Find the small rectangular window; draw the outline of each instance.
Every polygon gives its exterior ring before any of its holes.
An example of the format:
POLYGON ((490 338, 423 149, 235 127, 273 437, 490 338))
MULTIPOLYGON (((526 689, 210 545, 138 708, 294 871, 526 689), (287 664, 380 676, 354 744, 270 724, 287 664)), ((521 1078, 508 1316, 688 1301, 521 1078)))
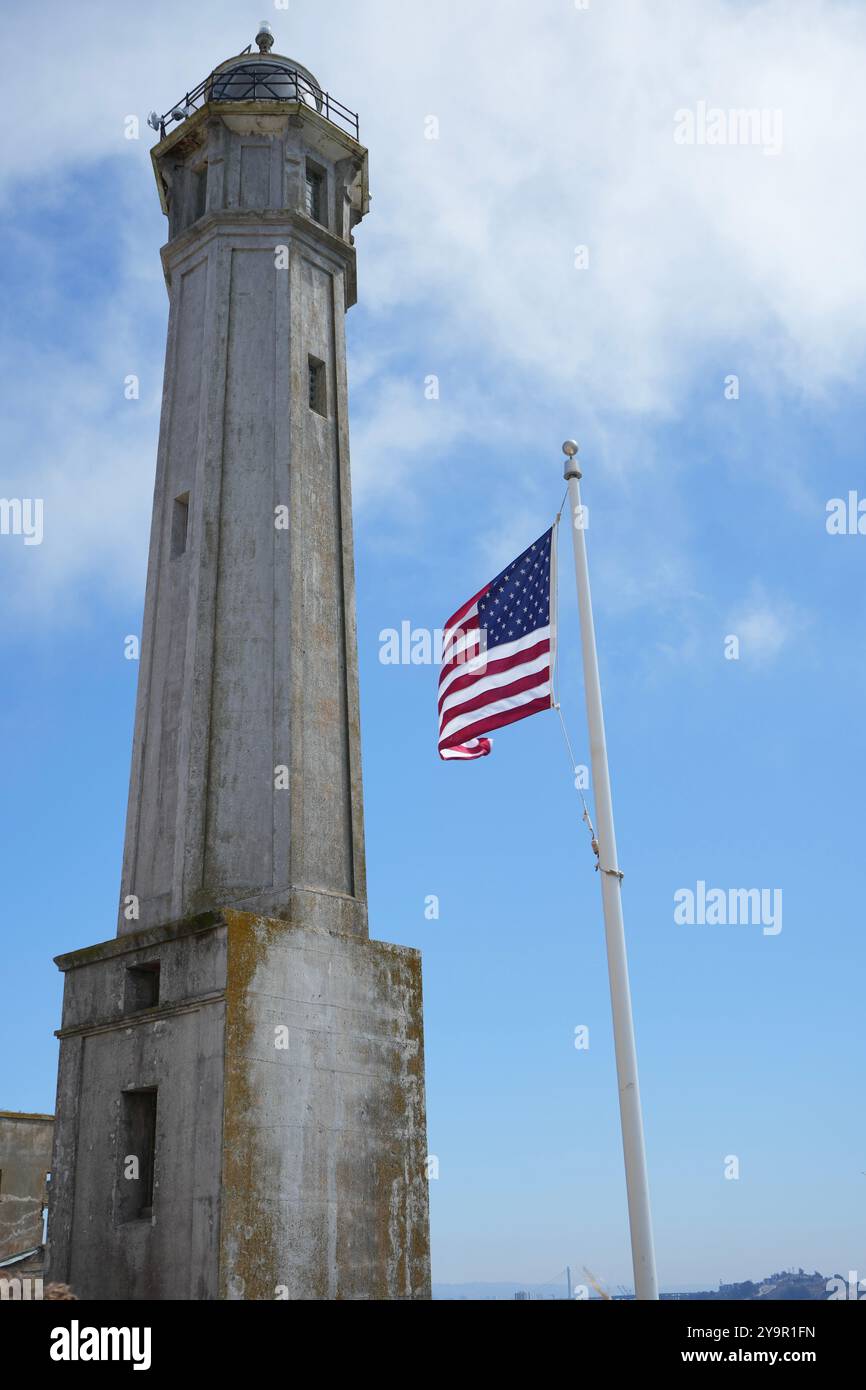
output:
POLYGON ((194 172, 194 190, 195 194, 194 221, 205 215, 207 199, 207 164, 194 172))
POLYGON ((156 1145, 157 1090, 153 1087, 121 1092, 121 1143, 118 1158, 119 1165, 116 1210, 118 1222, 152 1218, 156 1145))
POLYGON ((309 408, 322 416, 327 416, 327 385, 325 365, 321 360, 309 356, 309 408))
POLYGON ((176 558, 184 554, 187 546, 189 518, 189 493, 185 493, 175 499, 172 520, 171 552, 172 558, 176 558))
POLYGON ((308 216, 320 223, 324 223, 324 174, 308 164, 306 168, 305 195, 305 210, 308 216))
POLYGON ((153 962, 127 968, 124 1008, 125 1013, 132 1013, 157 1006, 159 1002, 160 972, 159 962, 153 962))

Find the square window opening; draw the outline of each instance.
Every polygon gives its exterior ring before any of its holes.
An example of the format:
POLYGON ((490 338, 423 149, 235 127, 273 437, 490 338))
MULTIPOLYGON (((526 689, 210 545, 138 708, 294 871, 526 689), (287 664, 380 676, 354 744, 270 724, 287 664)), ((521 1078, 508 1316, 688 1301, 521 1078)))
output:
POLYGON ((160 981, 160 962, 151 962, 127 968, 124 1007, 125 1013, 133 1013, 159 1005, 160 981))

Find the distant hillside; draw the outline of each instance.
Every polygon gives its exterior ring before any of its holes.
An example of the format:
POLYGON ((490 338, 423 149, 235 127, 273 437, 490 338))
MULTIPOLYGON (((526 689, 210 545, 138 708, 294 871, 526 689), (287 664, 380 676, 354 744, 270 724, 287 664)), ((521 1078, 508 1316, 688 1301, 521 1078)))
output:
MULTIPOLYGON (((761 1282, 747 1281, 721 1285, 717 1290, 702 1290, 695 1288, 681 1288, 662 1291, 662 1299, 706 1301, 823 1301, 828 1298, 827 1286, 829 1277, 818 1272, 808 1273, 801 1269, 774 1273, 761 1282)), ((514 1300, 517 1296, 534 1301, 566 1300, 566 1285, 529 1285, 504 1281, 433 1285, 433 1299, 443 1301, 481 1301, 514 1300)), ((622 1300, 623 1292, 611 1289, 611 1296, 614 1301, 622 1300)), ((593 1289, 590 1302, 596 1300, 598 1296, 593 1289)))

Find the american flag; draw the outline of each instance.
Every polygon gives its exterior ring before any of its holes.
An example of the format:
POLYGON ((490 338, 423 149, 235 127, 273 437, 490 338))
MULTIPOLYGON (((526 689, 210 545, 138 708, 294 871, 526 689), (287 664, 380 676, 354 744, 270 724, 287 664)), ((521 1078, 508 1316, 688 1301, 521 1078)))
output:
POLYGON ((473 759, 490 754, 493 742, 482 735, 553 706, 552 675, 555 647, 555 526, 551 528, 493 580, 457 610, 445 625, 439 688, 439 753, 442 760, 473 759))

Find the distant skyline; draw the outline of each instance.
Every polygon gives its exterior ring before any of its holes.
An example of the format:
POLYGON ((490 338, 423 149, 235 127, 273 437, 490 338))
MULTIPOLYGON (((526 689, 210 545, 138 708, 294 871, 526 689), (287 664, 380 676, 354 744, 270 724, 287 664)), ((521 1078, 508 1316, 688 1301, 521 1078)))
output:
MULTIPOLYGON (((405 623, 428 633, 550 524, 563 496, 561 440, 579 439, 628 938, 660 1287, 710 1288, 792 1267, 866 1274, 866 1116, 863 1111, 863 836, 866 536, 857 533, 857 503, 866 496, 863 460, 866 303, 860 136, 866 122, 866 11, 843 0, 731 2, 496 0, 406 7, 395 0, 298 0, 289 11, 214 0, 137 8, 49 3, 40 9, 40 61, 56 77, 34 103, 32 69, 12 63, 5 92, 20 121, 8 128, 0 180, 4 319, 0 327, 5 442, 0 497, 44 500, 42 543, 0 533, 2 968, 0 975, 0 1109, 53 1111, 61 986, 53 955, 114 936, 137 672, 124 640, 140 633, 167 306, 158 251, 167 236, 150 165, 147 111, 165 108, 271 19, 277 44, 359 114, 371 161, 372 212, 357 232, 359 303, 347 317, 371 935, 423 950, 434 1284, 546 1280, 570 1259, 613 1289, 632 1282, 599 884, 557 719, 545 713, 500 733, 480 764, 441 764, 436 753, 436 665, 384 664, 382 634, 405 623), (712 108, 783 113, 751 144, 677 141, 677 112, 712 108), (676 921, 677 893, 764 891, 782 926, 771 934, 762 919, 676 921), (855 493, 853 531, 831 534, 832 501, 855 493)), ((560 551, 560 693, 577 763, 588 763, 575 601, 568 550, 560 551)), ((32 14, 3 16, 7 52, 32 46, 32 14)))
MULTIPOLYGON (((452 1283, 433 1283, 433 1299, 451 1298, 486 1299, 512 1299, 517 1292, 529 1293, 531 1297, 566 1299, 568 1287, 564 1270, 560 1276, 539 1284, 529 1284, 507 1279, 500 1282, 452 1283)), ((592 1285, 585 1271, 577 1267, 572 1269, 572 1295, 580 1301, 600 1299, 604 1296, 592 1285)), ((660 1295, 707 1293, 719 1293, 721 1284, 747 1282, 734 1279, 706 1284, 665 1285, 660 1287, 660 1295)), ((619 1285, 604 1288, 604 1293, 614 1299, 633 1296, 633 1286, 619 1285)), ((773 1273, 789 1273, 797 1271, 773 1271, 773 1273)), ((762 1283, 761 1279, 754 1281, 759 1287, 762 1283)), ((808 1274, 824 1272, 809 1270, 808 1274)), ((826 1275, 827 1281, 833 1276, 826 1275)), ((770 1274, 763 1276, 769 1280, 770 1274)))

